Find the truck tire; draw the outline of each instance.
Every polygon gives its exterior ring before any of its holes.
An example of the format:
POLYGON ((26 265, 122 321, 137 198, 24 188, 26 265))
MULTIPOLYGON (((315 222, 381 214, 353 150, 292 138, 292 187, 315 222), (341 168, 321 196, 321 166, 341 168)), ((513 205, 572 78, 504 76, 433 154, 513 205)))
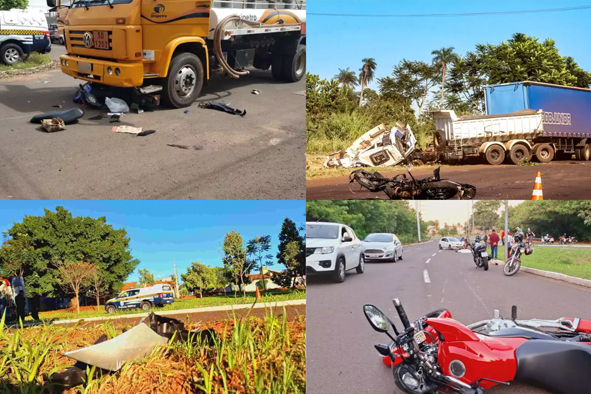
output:
POLYGON ((12 43, 8 43, 0 47, 0 61, 7 65, 12 65, 22 59, 24 55, 23 51, 19 45, 12 43))
POLYGON ((164 104, 172 108, 179 108, 191 106, 200 94, 203 85, 204 77, 204 72, 201 60, 194 53, 181 53, 173 57, 169 67, 168 75, 164 80, 162 94, 162 99, 164 104))
POLYGON ((298 45, 294 53, 285 56, 283 63, 283 80, 287 82, 296 82, 302 79, 305 74, 306 66, 306 45, 298 45))
POLYGON ((523 161, 531 159, 531 154, 530 150, 527 146, 523 144, 517 143, 512 146, 509 153, 509 157, 512 163, 517 164, 521 163, 523 161))
POLYGON ((492 145, 486 150, 485 155, 486 160, 489 164, 494 165, 500 165, 505 159, 506 154, 504 150, 501 146, 497 145, 492 145))
POLYGON ((441 130, 437 130, 434 134, 434 147, 437 149, 442 149, 444 148, 446 144, 445 135, 443 131, 441 130))
POLYGON ((591 158, 591 148, 590 144, 585 144, 581 149, 581 160, 585 161, 589 161, 591 158))
POLYGON ((271 70, 273 78, 277 81, 282 81, 284 80, 283 76, 284 64, 285 57, 282 55, 278 54, 274 54, 272 58, 272 61, 271 70))
POLYGON ((547 163, 553 160, 555 155, 554 149, 550 144, 546 143, 542 143, 535 148, 535 155, 539 162, 543 163, 547 163))
POLYGON ((581 148, 577 147, 576 149, 575 147, 575 159, 577 160, 581 160, 581 148))

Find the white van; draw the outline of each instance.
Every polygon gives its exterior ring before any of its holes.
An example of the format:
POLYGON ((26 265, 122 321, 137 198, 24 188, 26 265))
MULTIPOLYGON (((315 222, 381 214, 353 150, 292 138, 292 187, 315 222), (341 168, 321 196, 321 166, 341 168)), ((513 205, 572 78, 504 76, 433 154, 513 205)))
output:
POLYGON ((41 12, 29 12, 15 10, 11 11, 0 11, 0 62, 9 65, 13 64, 27 56, 32 52, 47 53, 51 52, 51 45, 47 20, 45 14, 41 12))
POLYGON ((148 310, 154 306, 163 306, 174 302, 174 295, 172 287, 167 284, 157 284, 149 287, 131 289, 122 292, 116 297, 107 301, 105 305, 105 309, 107 313, 111 313, 117 310, 123 310, 136 308, 140 308, 143 310, 148 310))

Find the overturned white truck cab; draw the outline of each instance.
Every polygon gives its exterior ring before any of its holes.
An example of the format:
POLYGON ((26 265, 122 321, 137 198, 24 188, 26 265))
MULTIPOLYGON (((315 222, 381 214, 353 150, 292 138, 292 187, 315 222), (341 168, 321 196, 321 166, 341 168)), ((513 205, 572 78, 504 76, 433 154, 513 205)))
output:
POLYGON ((396 126, 388 130, 383 123, 366 132, 354 142, 351 146, 344 150, 328 155, 324 164, 325 167, 342 167, 347 168, 365 166, 373 167, 390 166, 396 165, 400 163, 412 154, 415 150, 416 140, 409 125, 404 126, 404 124, 398 122, 396 126))

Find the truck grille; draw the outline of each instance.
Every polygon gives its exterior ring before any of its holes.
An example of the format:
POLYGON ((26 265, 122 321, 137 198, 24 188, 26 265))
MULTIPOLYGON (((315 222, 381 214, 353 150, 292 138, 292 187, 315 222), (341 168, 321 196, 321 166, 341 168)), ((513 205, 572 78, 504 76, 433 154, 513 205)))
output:
MULTIPOLYGON (((84 34, 88 32, 93 34, 93 31, 83 30, 70 30, 68 36, 70 42, 72 47, 77 47, 82 48, 91 49, 106 50, 101 48, 95 48, 94 46, 87 48, 84 43, 84 34)), ((108 50, 112 50, 112 31, 106 31, 108 35, 108 50)))
POLYGON ((314 254, 316 248, 306 248, 306 257, 310 256, 310 255, 314 254))
POLYGON ((383 254, 384 252, 383 250, 375 249, 367 249, 363 252, 373 254, 383 254))

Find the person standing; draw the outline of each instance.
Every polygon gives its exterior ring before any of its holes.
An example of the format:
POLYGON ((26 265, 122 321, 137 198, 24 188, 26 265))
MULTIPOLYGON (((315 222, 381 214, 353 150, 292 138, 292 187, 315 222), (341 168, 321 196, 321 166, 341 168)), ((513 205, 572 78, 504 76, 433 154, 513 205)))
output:
POLYGON ((509 230, 507 240, 507 258, 509 258, 511 254, 512 248, 513 239, 512 236, 511 232, 509 230))
POLYGON ((489 240, 491 248, 491 258, 495 260, 495 264, 498 265, 498 249, 499 235, 497 234, 495 229, 492 229, 492 232, 489 238, 489 240))
POLYGON ((502 230, 501 235, 501 242, 504 247, 505 244, 505 232, 506 231, 502 230))
POLYGON ((15 300, 17 312, 17 322, 21 322, 24 323, 26 315, 25 311, 25 307, 26 301, 25 294, 23 290, 21 290, 16 297, 15 300))

